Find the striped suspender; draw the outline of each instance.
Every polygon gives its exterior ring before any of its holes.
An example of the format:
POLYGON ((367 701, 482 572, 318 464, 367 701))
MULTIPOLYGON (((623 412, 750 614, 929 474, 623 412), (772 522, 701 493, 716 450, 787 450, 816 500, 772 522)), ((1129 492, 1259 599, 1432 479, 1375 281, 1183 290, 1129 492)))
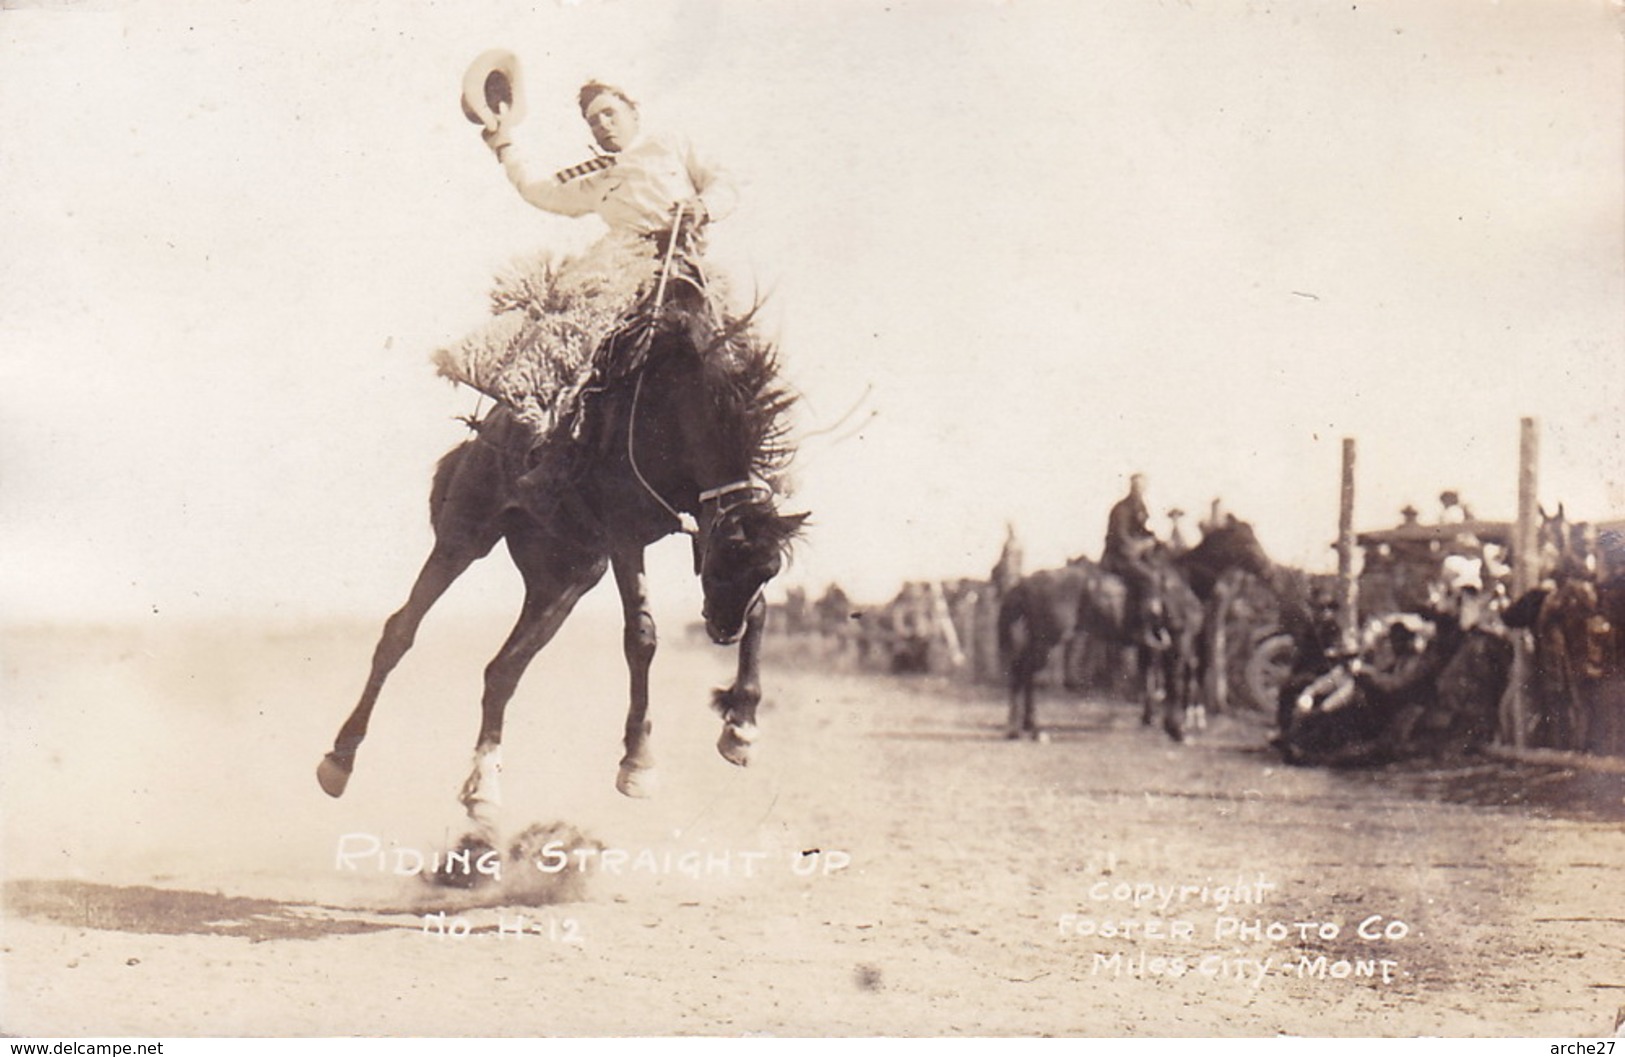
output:
POLYGON ((604 155, 576 165, 561 170, 555 173, 555 178, 561 185, 583 176, 606 169, 616 164, 616 158, 612 155, 604 155))

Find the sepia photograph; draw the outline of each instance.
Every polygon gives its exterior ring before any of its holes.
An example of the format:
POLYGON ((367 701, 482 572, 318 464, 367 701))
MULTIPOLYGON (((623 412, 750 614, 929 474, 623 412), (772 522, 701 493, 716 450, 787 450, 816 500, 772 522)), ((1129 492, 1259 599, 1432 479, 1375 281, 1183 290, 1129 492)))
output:
POLYGON ((539 0, 535 1, 0 0, 0 1036, 33 1040, 658 1038, 1543 1039, 1611 1046, 1625 1031, 1625 15, 1621 0, 539 0))

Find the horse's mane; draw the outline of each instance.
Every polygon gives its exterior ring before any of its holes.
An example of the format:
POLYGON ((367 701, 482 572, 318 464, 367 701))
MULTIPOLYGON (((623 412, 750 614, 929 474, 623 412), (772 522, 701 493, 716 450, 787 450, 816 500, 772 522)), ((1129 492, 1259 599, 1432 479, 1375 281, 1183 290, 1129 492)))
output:
MULTIPOLYGON (((786 470, 794 454, 788 413, 798 398, 781 376, 777 346, 758 335, 752 326, 759 304, 742 315, 718 311, 716 324, 671 305, 664 323, 642 311, 629 318, 632 325, 595 352, 597 384, 584 391, 602 391, 606 384, 631 379, 648 367, 652 359, 649 346, 626 348, 625 334, 635 334, 641 326, 669 334, 686 334, 702 370, 702 379, 720 417, 735 428, 729 431, 738 454, 757 476, 770 483, 786 470)), ((487 393, 495 402, 487 413, 462 419, 475 433, 481 432, 495 416, 517 417, 517 409, 501 395, 487 393)), ((573 405, 561 417, 567 420, 581 410, 573 405)))
POLYGON ((723 315, 720 329, 704 347, 698 350, 706 386, 716 404, 720 416, 734 427, 729 432, 729 442, 737 447, 730 453, 749 466, 753 475, 775 487, 794 457, 794 447, 790 440, 789 412, 797 397, 781 377, 777 346, 758 336, 752 325, 759 304, 743 315, 723 315))
POLYGON ((1218 562, 1234 561, 1238 550, 1249 553, 1259 560, 1268 561, 1259 544, 1253 527, 1249 522, 1236 518, 1232 515, 1228 520, 1205 533, 1202 539, 1181 556, 1179 561, 1187 566, 1206 566, 1218 562))
POLYGON ((1226 567, 1238 566, 1266 576, 1271 564, 1258 542, 1251 524, 1232 515, 1222 524, 1208 531, 1199 542, 1175 560, 1199 596, 1207 599, 1226 567))

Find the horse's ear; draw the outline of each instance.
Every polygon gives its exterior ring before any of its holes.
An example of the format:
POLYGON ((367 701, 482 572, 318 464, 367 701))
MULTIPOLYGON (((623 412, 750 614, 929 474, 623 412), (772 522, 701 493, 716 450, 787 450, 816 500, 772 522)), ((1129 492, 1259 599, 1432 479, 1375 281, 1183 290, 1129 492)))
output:
POLYGON ((776 528, 775 533, 782 542, 788 542, 800 536, 803 532, 810 517, 810 511, 793 514, 782 514, 776 515, 776 528))

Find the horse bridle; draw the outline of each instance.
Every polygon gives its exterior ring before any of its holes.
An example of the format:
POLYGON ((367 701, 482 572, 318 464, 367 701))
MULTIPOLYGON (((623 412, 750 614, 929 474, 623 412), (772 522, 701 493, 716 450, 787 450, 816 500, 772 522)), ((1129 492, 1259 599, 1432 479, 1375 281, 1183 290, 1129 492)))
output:
MULTIPOLYGON (((643 475, 637 461, 635 446, 636 424, 644 374, 639 372, 635 385, 627 432, 627 458, 635 478, 648 495, 677 522, 680 530, 694 538, 695 552, 695 573, 703 580, 711 559, 717 524, 735 509, 753 502, 758 495, 772 496, 772 488, 758 479, 749 477, 701 491, 698 496, 700 513, 703 518, 710 503, 717 506, 703 523, 692 516, 675 508, 643 475), (746 496, 729 503, 724 500, 742 493, 746 496)), ((743 610, 747 615, 755 608, 765 592, 766 582, 759 584, 743 610)))
POLYGON ((703 515, 707 503, 716 502, 717 505, 703 531, 696 531, 696 545, 699 551, 695 565, 695 573, 703 577, 710 559, 716 526, 733 511, 754 501, 756 496, 771 496, 772 489, 762 481, 752 478, 733 482, 699 493, 700 510, 703 515), (746 493, 746 497, 725 505, 722 501, 725 497, 739 493, 746 493))
MULTIPOLYGON (((719 503, 710 518, 703 524, 693 516, 678 510, 659 493, 642 474, 635 454, 635 433, 644 375, 640 370, 635 384, 627 431, 627 457, 635 478, 656 503, 677 521, 680 531, 695 538, 696 551, 695 572, 703 579, 711 557, 716 525, 736 508, 752 501, 757 495, 772 496, 772 487, 754 476, 701 491, 698 497, 700 513, 703 518, 707 503, 719 503), (721 500, 739 493, 746 493, 748 497, 725 505, 721 500)), ((658 284, 653 296, 654 318, 658 321, 664 308, 666 288, 685 219, 685 206, 680 202, 676 208, 673 226, 659 274, 658 284)), ((765 588, 765 583, 759 587, 745 609, 753 607, 765 588)), ((645 340, 652 335, 652 329, 644 332, 645 340)))
MULTIPOLYGON (((678 522, 679 530, 694 538, 696 551, 695 572, 702 580, 709 565, 717 524, 735 509, 753 502, 757 496, 772 496, 772 487, 759 479, 750 477, 701 491, 698 496, 699 510, 703 519, 707 504, 716 503, 716 508, 703 523, 695 517, 677 509, 644 477, 637 463, 634 439, 638 407, 644 375, 640 372, 635 386, 627 433, 627 457, 635 478, 651 498, 678 522), (727 497, 745 492, 745 497, 730 503, 723 502, 727 497)), ((765 582, 757 588, 745 608, 746 614, 752 609, 765 590, 765 582)))
MULTIPOLYGON (((695 540, 696 555, 695 572, 703 583, 711 558, 718 525, 735 510, 757 501, 758 496, 770 497, 773 489, 757 479, 745 479, 700 492, 700 507, 703 515, 707 503, 717 503, 716 508, 695 540), (744 497, 729 503, 724 502, 727 496, 745 493, 744 497)), ((747 620, 764 595, 766 584, 764 580, 758 584, 742 610, 747 620)))

